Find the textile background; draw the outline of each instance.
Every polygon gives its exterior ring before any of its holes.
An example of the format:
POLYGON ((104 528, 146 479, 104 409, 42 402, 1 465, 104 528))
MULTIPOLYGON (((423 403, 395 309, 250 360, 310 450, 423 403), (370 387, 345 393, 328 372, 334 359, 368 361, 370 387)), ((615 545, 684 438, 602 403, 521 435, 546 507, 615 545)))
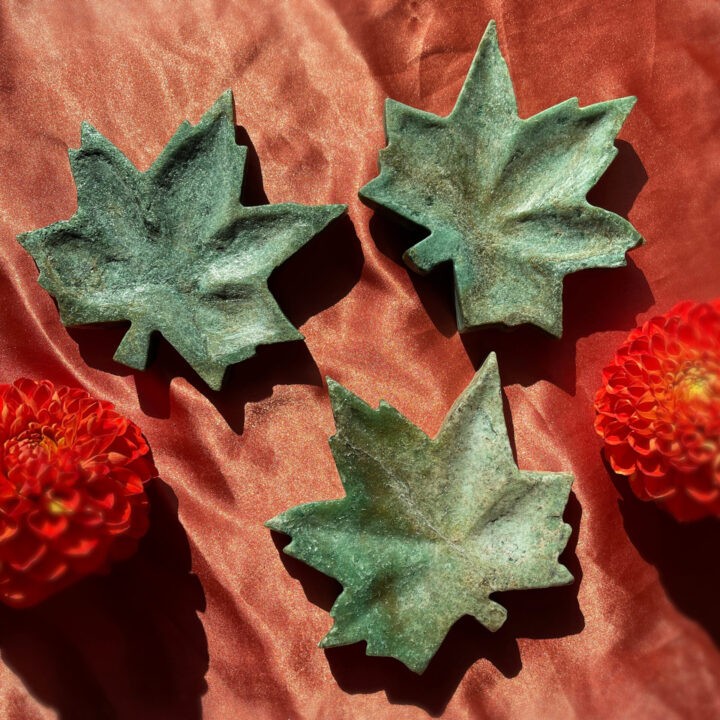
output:
POLYGON ((357 0, 64 0, 3 0, 0 9, 0 380, 25 376, 76 385, 113 402, 144 429, 163 480, 152 485, 153 526, 138 555, 105 577, 89 579, 33 611, 0 611, 0 716, 9 720, 124 718, 136 720, 315 719, 518 718, 707 718, 720 716, 720 585, 716 577, 720 530, 714 521, 682 527, 612 482, 593 431, 592 399, 604 365, 631 327, 684 298, 707 299, 720 294, 720 4, 713 0, 357 0), (421 679, 393 660, 365 657, 361 646, 322 651, 315 645, 332 624, 328 612, 339 585, 280 553, 286 538, 269 534, 262 521, 295 504, 343 495, 327 442, 334 429, 324 379, 329 375, 372 404, 384 398, 431 435, 491 349, 497 350, 521 469, 571 471, 577 476, 566 518, 575 528, 564 560, 579 580, 573 587, 506 595, 510 621, 494 635, 467 618, 458 623, 421 679), (275 273, 271 288, 307 341, 272 347, 232 370, 222 392, 211 392, 166 343, 160 342, 148 372, 133 372, 111 361, 121 328, 64 329, 51 296, 38 286, 35 264, 14 239, 17 234, 71 216, 77 204, 66 149, 79 146, 80 122, 88 119, 141 169, 147 168, 185 117, 194 123, 226 88, 234 90, 239 141, 251 146, 244 202, 349 203, 349 217, 332 225, 275 273), (639 99, 618 139, 619 156, 589 198, 629 218, 647 240, 623 269, 586 271, 566 280, 563 336, 560 341, 533 329, 456 334, 448 273, 414 276, 399 261, 414 235, 362 206, 356 190, 376 174, 386 96, 441 115, 450 112, 486 23, 495 18, 523 117, 575 95, 583 105, 634 93, 639 99))

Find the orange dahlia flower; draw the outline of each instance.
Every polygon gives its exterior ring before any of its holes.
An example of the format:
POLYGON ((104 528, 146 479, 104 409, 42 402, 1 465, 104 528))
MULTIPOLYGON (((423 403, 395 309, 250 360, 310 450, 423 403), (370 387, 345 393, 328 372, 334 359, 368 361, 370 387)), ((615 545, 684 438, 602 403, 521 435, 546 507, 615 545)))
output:
POLYGON ((91 398, 85 390, 54 386, 51 382, 20 379, 12 385, 0 385, 0 600, 16 608, 33 605, 88 574, 103 570, 114 560, 131 555, 148 526, 148 503, 143 484, 156 474, 147 443, 136 425, 116 412, 111 403, 91 398))
POLYGON ((720 516, 720 299, 707 303, 683 302, 664 315, 653 318, 632 332, 611 363, 603 372, 603 385, 595 397, 596 431, 605 440, 605 453, 614 471, 628 477, 633 491, 641 499, 658 501, 679 520, 691 520, 711 515, 720 516))

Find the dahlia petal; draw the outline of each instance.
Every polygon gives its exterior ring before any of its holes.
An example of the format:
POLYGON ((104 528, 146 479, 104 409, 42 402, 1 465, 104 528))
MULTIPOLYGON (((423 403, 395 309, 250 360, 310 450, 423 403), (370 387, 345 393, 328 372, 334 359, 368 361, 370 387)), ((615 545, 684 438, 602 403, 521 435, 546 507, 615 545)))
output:
POLYGON ((662 500, 662 506, 677 520, 684 522, 696 521, 712 515, 716 515, 720 514, 720 508, 717 503, 706 505, 697 502, 689 496, 683 493, 678 492, 671 496, 662 500))
POLYGON ((692 345, 696 343, 698 339, 695 329, 692 325, 686 324, 678 327, 678 340, 683 343, 690 345, 692 345))
POLYGON ((118 436, 110 449, 111 451, 119 454, 128 460, 134 460, 149 453, 149 448, 146 442, 141 436, 137 438, 124 436, 118 436))
POLYGON ((640 498, 657 500, 677 518, 685 520, 712 514, 720 517, 720 297, 708 303, 681 302, 668 313, 653 318, 631 332, 611 363, 603 371, 603 385, 595 395, 596 430, 605 440, 606 452, 615 471, 629 476, 632 489, 640 498), (684 492, 672 492, 673 487, 682 487, 684 492), (627 432, 616 424, 627 425, 627 432))
POLYGON ((2 504, 2 501, 7 498, 12 498, 16 496, 17 492, 16 488, 6 477, 0 476, 0 504, 2 504))
POLYGON ((691 474, 697 471, 697 465, 689 459, 686 453, 681 450, 681 454, 670 459, 673 467, 680 473, 691 474))
POLYGON ((119 543, 123 553, 133 551, 148 525, 148 505, 143 484, 157 472, 149 456, 149 448, 138 427, 115 411, 111 403, 94 399, 80 388, 56 387, 48 381, 22 379, 11 385, 0 385, 0 550, 0 601, 19 607, 32 605, 86 574, 102 570, 115 555, 113 547, 119 543))
POLYGON ((669 440, 675 439, 676 437, 675 429, 673 425, 669 423, 661 421, 655 424, 654 430, 656 437, 669 440))
MULTIPOLYGON (((131 477, 127 479, 124 485, 124 490, 128 497, 132 497, 136 495, 144 494, 145 491, 143 481, 139 474, 133 473, 131 477)), ((152 478, 157 475, 156 471, 153 473, 149 473, 152 478)))
POLYGON ((126 494, 131 495, 144 491, 143 482, 133 467, 122 467, 115 468, 111 474, 113 480, 121 484, 123 490, 126 494))
POLYGON ((628 343, 628 348, 629 354, 643 356, 649 351, 649 339, 645 336, 640 335, 628 343))
POLYGON ((635 407, 635 412, 644 416, 649 422, 651 418, 654 419, 657 414, 657 402, 655 397, 651 392, 647 391, 637 401, 635 407))
POLYGON ((633 402, 623 399, 624 400, 619 400, 614 403, 613 410, 611 416, 621 421, 625 421, 633 415, 635 410, 633 402))
POLYGON ((639 462, 655 451, 655 439, 652 437, 640 434, 632 433, 628 437, 628 444, 638 455, 637 461, 639 462))
POLYGON ((120 525, 124 525, 128 523, 132 512, 132 504, 122 497, 118 497, 116 503, 111 512, 106 515, 106 526, 115 528, 120 525))
POLYGON ((709 340, 715 339, 720 331, 720 321, 718 321, 717 314, 710 306, 706 306, 705 310, 697 322, 699 329, 699 333, 700 337, 709 340))
MULTIPOLYGON (((611 424, 612 420, 600 409, 596 407, 596 415, 594 421, 594 427, 596 432, 599 436, 604 437, 607 427, 611 424)), ((2 497, 1 493, 0 497, 2 497)))
POLYGON ((616 421, 608 421, 602 428, 600 433, 604 438, 607 445, 617 445, 626 443, 630 430, 629 426, 616 421))
POLYGON ((53 485, 57 485, 58 469, 56 465, 48 463, 43 463, 38 469, 36 473, 36 480, 39 486, 53 485))
POLYGON ((667 354, 672 357, 678 357, 681 353, 681 346, 677 341, 673 339, 667 344, 666 349, 667 354))
POLYGON ((5 603, 13 607, 25 607, 28 603, 28 598, 27 593, 20 590, 15 590, 5 593, 3 593, 2 598, 5 603))
POLYGON ((159 476, 158 470, 153 461, 149 448, 148 451, 143 455, 137 458, 126 466, 135 474, 141 476, 144 483, 146 478, 154 478, 159 476))
POLYGON ((13 569, 19 571, 26 571, 39 561, 47 551, 47 546, 43 543, 36 539, 29 539, 27 532, 22 538, 18 538, 13 544, 13 554, 7 561, 8 566, 13 569))
POLYGON ((68 537, 58 544, 60 551, 69 557, 81 557, 90 555, 95 548, 99 545, 100 539, 96 537, 74 535, 68 537))
POLYGON ((606 390, 609 395, 616 395, 627 392, 626 391, 628 380, 627 373, 620 371, 615 373, 611 379, 606 383, 606 390))
POLYGON ((667 475, 653 476, 643 474, 642 478, 647 495, 651 498, 657 500, 669 497, 676 492, 676 488, 667 475))
POLYGON ((98 410, 102 408, 102 405, 97 400, 86 395, 80 397, 78 396, 77 413, 82 416, 91 415, 90 421, 91 423, 96 422, 98 410))
POLYGON ((618 374, 622 374, 622 371, 614 365, 612 365, 603 369, 602 374, 602 385, 598 391, 598 395, 606 393, 606 386, 612 383, 618 374))
MULTIPOLYGON (((641 360, 642 366, 646 372, 660 372, 662 368, 661 364, 658 358, 653 355, 645 352, 641 356, 641 360)), ((646 346, 650 344, 647 342, 646 346)))
POLYGON ((636 470, 636 455, 627 444, 612 446, 606 446, 606 454, 613 470, 617 473, 623 475, 631 475, 636 470))
POLYGON ((96 479, 106 477, 110 471, 110 468, 104 459, 98 458, 92 458, 94 459, 81 461, 80 465, 89 482, 95 481, 96 479))
POLYGON ((689 448, 687 452, 690 462, 698 466, 711 462, 718 452, 717 447, 714 443, 706 442, 701 445, 689 448))
POLYGON ((5 516, 0 519, 0 545, 8 541, 15 536, 19 528, 17 522, 12 518, 8 516, 5 516))
POLYGON ((89 485, 87 489, 87 495, 89 500, 103 508, 110 509, 115 505, 115 493, 111 488, 105 487, 98 487, 96 483, 95 485, 89 485))
POLYGON ((708 504, 714 501, 720 497, 720 489, 716 488, 704 489, 700 489, 689 485, 685 488, 685 492, 695 501, 702 504, 708 504))
POLYGON ((656 433, 656 449, 666 457, 675 457, 679 456, 681 449, 679 442, 672 438, 666 438, 658 437, 656 433))
POLYGON ((694 429, 693 430, 684 432, 681 437, 681 442, 686 448, 702 446, 704 439, 700 434, 694 429))
POLYGON ((657 478, 661 477, 667 473, 668 463, 662 455, 654 452, 645 456, 639 455, 636 459, 636 466, 640 472, 642 472, 644 476, 657 478))
POLYGON ((29 401, 31 401, 37 386, 37 384, 33 380, 26 378, 21 378, 15 381, 14 385, 22 396, 23 402, 30 404, 29 401))
POLYGON ((52 397, 54 390, 53 386, 46 381, 42 381, 39 383, 34 383, 34 386, 28 394, 31 401, 31 404, 36 413, 46 406, 52 397))
POLYGON ((639 399, 643 398, 646 394, 648 390, 647 384, 640 382, 635 382, 627 386, 627 392, 633 399, 633 405, 635 405, 639 399))
POLYGON ((624 363, 624 368, 628 376, 635 379, 641 378, 643 375, 643 370, 641 366, 635 358, 632 358, 624 363))
POLYGON ((128 456, 121 454, 117 452, 109 452, 107 456, 108 462, 112 465, 116 465, 123 464, 129 461, 129 457, 128 456))
POLYGON ((117 437, 117 428, 111 427, 104 430, 104 434, 96 438, 96 445, 93 454, 105 453, 114 443, 117 437))
POLYGON ((655 435, 654 430, 655 423, 652 419, 644 416, 636 415, 630 418, 629 419, 628 425, 636 435, 640 433, 648 435, 655 435))
POLYGON ((82 511, 73 517, 75 524, 80 525, 85 529, 98 528, 102 528, 106 521, 105 513, 101 510, 89 507, 85 507, 82 511))
POLYGON ((67 575, 70 566, 66 562, 55 557, 50 558, 48 557, 40 561, 37 566, 33 567, 29 572, 30 577, 34 580, 43 583, 56 583, 67 575))
POLYGON ((628 477, 629 484, 634 494, 640 499, 645 501, 652 500, 651 496, 648 495, 643 476, 639 473, 631 473, 628 477))
POLYGON ((25 498, 20 496, 6 499, 3 503, 3 512, 7 517, 18 518, 33 507, 33 503, 25 498))
POLYGON ((64 532, 68 526, 68 520, 66 516, 62 515, 55 515, 40 511, 34 511, 27 516, 27 522, 28 526, 39 535, 49 540, 53 540, 64 532))

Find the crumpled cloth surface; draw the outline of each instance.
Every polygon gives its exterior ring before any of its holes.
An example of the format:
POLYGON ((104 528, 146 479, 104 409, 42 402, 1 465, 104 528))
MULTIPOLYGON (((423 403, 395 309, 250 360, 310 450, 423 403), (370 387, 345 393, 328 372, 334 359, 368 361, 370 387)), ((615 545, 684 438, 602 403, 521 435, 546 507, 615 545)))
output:
POLYGON ((633 326, 685 298, 707 299, 720 294, 720 53, 720 5, 710 1, 364 0, 144 0, 5 0, 0 10, 0 308, 0 381, 26 376, 85 387, 142 425, 163 478, 150 487, 153 526, 136 557, 28 612, 0 610, 0 716, 8 720, 125 718, 155 720, 252 718, 407 719, 424 718, 707 718, 720 716, 720 591, 717 574, 720 522, 680 526, 657 509, 634 500, 623 481, 611 479, 592 428, 592 400, 603 366, 633 326), (563 559, 579 580, 571 587, 505 595, 511 619, 493 635, 468 618, 459 621, 422 678, 392 659, 366 658, 360 645, 323 652, 315 646, 332 623, 327 611, 339 590, 338 584, 280 553, 288 538, 272 535, 261 523, 293 504, 343 495, 326 441, 334 429, 323 377, 331 376, 374 405, 383 397, 431 435, 490 350, 497 350, 520 468, 574 472, 574 493, 565 516, 575 530, 563 559), (307 341, 267 349, 232 371, 222 392, 211 393, 167 344, 160 341, 152 367, 142 374, 112 362, 122 328, 64 329, 51 297, 38 286, 34 263, 15 240, 16 234, 69 217, 77 206, 66 150, 79 145, 80 121, 89 120, 144 170, 184 118, 195 122, 227 87, 234 90, 239 140, 251 146, 245 202, 349 203, 349 213, 285 264, 272 279, 272 289, 307 341), (355 193, 377 172, 377 152, 384 144, 382 113, 386 96, 442 115, 450 111, 487 22, 496 19, 523 117, 576 95, 583 105, 633 93, 639 100, 619 136, 619 156, 590 196, 592 202, 628 216, 647 240, 623 269, 580 272, 564 284, 564 336, 560 341, 533 329, 456 334, 448 273, 414 276, 399 261, 414 235, 362 206, 355 193))

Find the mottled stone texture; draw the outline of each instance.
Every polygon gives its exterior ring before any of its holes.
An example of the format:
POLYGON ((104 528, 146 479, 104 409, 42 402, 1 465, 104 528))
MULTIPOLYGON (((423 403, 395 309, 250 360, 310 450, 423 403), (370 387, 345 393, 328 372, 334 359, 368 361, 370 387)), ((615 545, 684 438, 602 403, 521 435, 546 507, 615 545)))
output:
POLYGON ((429 230, 430 235, 404 253, 407 265, 424 274, 443 262, 453 263, 457 319, 460 332, 496 322, 511 326, 526 323, 536 324, 558 337, 562 332, 562 283, 565 275, 585 268, 624 266, 626 251, 643 241, 628 221, 610 212, 590 205, 584 198, 617 154, 613 141, 636 99, 629 97, 580 108, 574 98, 524 120, 518 117, 514 92, 506 64, 499 50, 495 24, 490 22, 451 115, 443 118, 387 100, 385 118, 388 147, 380 152, 380 175, 360 190, 360 197, 369 205, 386 209, 429 230))
POLYGON ((558 560, 571 530, 561 519, 573 478, 567 474, 520 471, 514 462, 504 421, 496 358, 492 354, 450 411, 436 438, 432 439, 383 401, 376 411, 337 383, 328 382, 338 432, 329 441, 347 495, 343 499, 299 505, 267 522, 267 526, 293 537, 284 551, 338 580, 345 588, 330 612, 336 623, 320 644, 323 648, 367 641, 367 654, 396 657, 417 673, 424 670, 454 622, 467 613, 493 631, 506 620, 506 609, 489 598, 496 591, 547 587, 572 583, 572 575, 558 560))
POLYGON ((142 370, 147 364, 150 335, 158 330, 212 388, 219 389, 227 366, 253 356, 257 346, 303 338, 285 317, 266 286, 270 273, 346 209, 343 205, 309 206, 290 204, 244 207, 239 202, 247 148, 235 144, 232 94, 228 90, 194 127, 185 121, 148 171, 142 173, 109 141, 87 123, 83 123, 81 148, 70 151, 70 161, 78 192, 78 210, 72 218, 20 236, 19 240, 33 256, 40 271, 39 283, 56 297, 64 324, 72 325, 129 320, 131 324, 114 357, 118 362, 142 370))

